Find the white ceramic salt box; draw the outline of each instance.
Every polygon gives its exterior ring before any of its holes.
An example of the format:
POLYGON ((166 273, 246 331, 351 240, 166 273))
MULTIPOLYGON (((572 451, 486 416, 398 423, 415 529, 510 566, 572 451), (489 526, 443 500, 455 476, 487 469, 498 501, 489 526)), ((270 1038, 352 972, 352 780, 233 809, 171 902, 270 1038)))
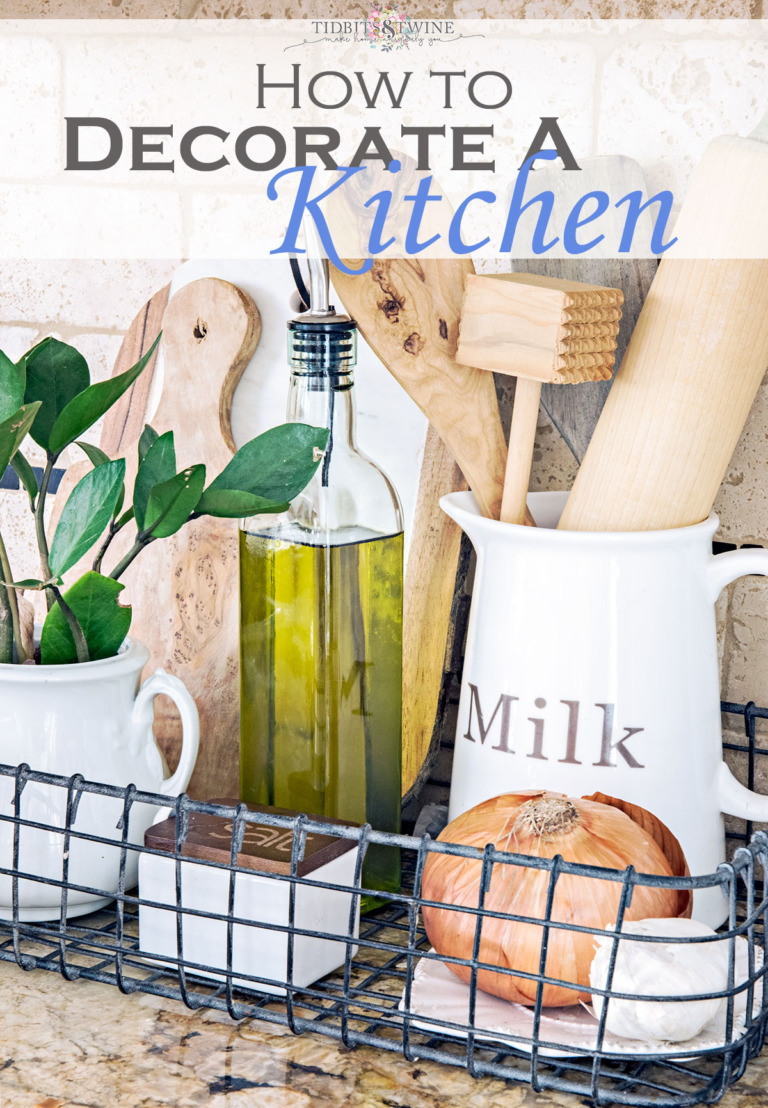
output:
MULTIPOLYGON (((237 865, 253 872, 236 874, 233 918, 245 921, 233 925, 232 973, 235 986, 284 995, 288 972, 288 932, 289 920, 290 880, 291 857, 294 835, 292 829, 248 822, 237 865), (240 975, 263 979, 249 980, 240 975)), ((206 863, 230 864, 232 822, 224 817, 190 812, 188 834, 182 849, 180 895, 183 963, 189 975, 220 979, 227 966, 227 921, 213 916, 228 916, 230 871, 206 863)), ((151 827, 145 836, 145 846, 169 855, 141 853, 139 869, 139 900, 167 906, 172 909, 139 904, 140 947, 143 954, 178 959, 176 902, 175 816, 151 827)), ((352 894, 345 889, 296 884, 294 927, 306 931, 320 932, 322 936, 348 936, 352 894)), ((357 841, 308 833, 303 857, 297 864, 297 877, 334 886, 353 885, 357 841)), ((332 938, 295 934, 293 950, 293 986, 304 988, 344 964, 348 945, 332 938)), ((297 813, 282 809, 248 805, 251 811, 293 816, 297 813)), ((359 898, 352 936, 359 934, 359 898)), ((211 802, 232 807, 238 802, 225 799, 211 802)))

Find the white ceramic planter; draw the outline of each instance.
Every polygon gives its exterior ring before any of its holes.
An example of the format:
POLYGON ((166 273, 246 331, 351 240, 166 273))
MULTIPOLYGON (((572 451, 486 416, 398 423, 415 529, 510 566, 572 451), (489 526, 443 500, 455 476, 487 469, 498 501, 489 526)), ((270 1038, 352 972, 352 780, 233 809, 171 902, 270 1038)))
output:
MULTIPOLYGON (((133 783, 138 789, 175 797, 187 787, 197 756, 199 733, 198 713, 193 700, 180 680, 158 669, 139 690, 140 676, 150 654, 139 642, 129 639, 116 657, 90 663, 44 667, 0 665, 0 762, 7 765, 29 764, 31 769, 69 777, 78 773, 90 781, 122 786, 133 783), (153 699, 161 693, 171 697, 180 711, 183 727, 183 746, 177 770, 170 778, 153 734, 153 699)), ((28 782, 22 792, 20 818, 47 825, 45 829, 21 827, 19 846, 19 870, 39 876, 44 881, 19 880, 19 917, 28 921, 58 918, 61 907, 61 888, 45 882, 62 882, 67 788, 28 782)), ((68 883, 85 887, 67 894, 67 916, 78 916, 108 904, 118 887, 121 849, 102 843, 94 843, 72 837, 70 843, 68 883)), ((81 797, 72 829, 120 842, 123 801, 85 793, 81 797)), ((0 777, 0 870, 10 870, 13 863, 13 824, 6 819, 13 814, 14 778, 0 777)), ((130 815, 129 842, 142 846, 145 832, 160 810, 150 805, 133 805, 130 815)), ((12 877, 0 871, 0 918, 12 917, 12 877)), ((127 852, 126 889, 137 883, 138 854, 127 852)))

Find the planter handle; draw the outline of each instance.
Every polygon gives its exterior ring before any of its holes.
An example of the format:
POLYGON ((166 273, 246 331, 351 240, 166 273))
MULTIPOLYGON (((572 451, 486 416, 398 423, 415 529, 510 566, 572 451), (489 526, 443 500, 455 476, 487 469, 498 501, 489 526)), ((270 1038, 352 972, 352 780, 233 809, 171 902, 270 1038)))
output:
POLYGON ((186 789, 194 768, 199 748, 199 715, 195 702, 181 680, 160 668, 143 684, 135 700, 132 716, 134 724, 142 733, 148 732, 154 745, 154 736, 152 732, 154 698, 162 694, 168 696, 175 704, 180 712, 182 727, 182 748, 177 768, 171 777, 162 780, 158 786, 158 791, 167 796, 177 796, 186 789))

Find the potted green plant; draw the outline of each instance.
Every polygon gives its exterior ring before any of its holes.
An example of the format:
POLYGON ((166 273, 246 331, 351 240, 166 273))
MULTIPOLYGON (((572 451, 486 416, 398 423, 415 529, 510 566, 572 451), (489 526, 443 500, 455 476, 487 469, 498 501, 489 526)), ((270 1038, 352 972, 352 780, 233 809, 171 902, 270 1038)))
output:
MULTIPOLYGON (((78 773, 92 780, 176 796, 187 786, 197 753, 198 727, 195 704, 180 681, 158 670, 139 691, 140 674, 149 656, 145 646, 128 638, 132 608, 120 604, 121 576, 147 546, 168 537, 198 516, 239 517, 285 510, 313 476, 327 443, 328 431, 298 423, 278 426, 245 444, 212 480, 202 462, 177 471, 173 432, 160 434, 146 425, 138 445, 138 469, 132 490, 125 485, 126 463, 85 442, 81 437, 114 405, 144 370, 160 338, 128 372, 92 385, 86 361, 74 346, 46 337, 16 363, 0 352, 0 475, 10 463, 26 490, 39 553, 39 576, 19 580, 14 576, 0 527, 0 763, 67 776, 78 773), (176 772, 168 778, 152 732, 152 700, 161 691, 177 701, 184 729, 183 751, 176 772), (51 535, 45 521, 50 478, 65 449, 78 445, 92 465, 70 492, 51 535), (36 642, 25 632, 20 603, 22 589, 45 594, 47 612, 36 642), (25 451, 27 435, 45 452, 46 463, 39 483, 25 451), (131 531, 133 540, 122 558, 110 558, 114 538, 131 531), (65 588, 63 577, 88 554, 91 566, 65 588)), ((20 838, 19 869, 51 882, 19 881, 20 918, 41 919, 59 916, 64 836, 24 827, 20 838)), ((68 881, 79 888, 68 893, 67 913, 75 916, 104 904, 117 887, 120 848, 75 837, 68 855, 68 881)), ((56 828, 64 828, 67 790, 32 782, 22 792, 22 818, 56 828)), ((79 802, 76 830, 119 841, 120 802, 86 793, 79 802)), ((157 809, 138 804, 131 813, 129 841, 139 844, 157 809)), ((13 824, 0 821, 0 867, 11 867, 13 824)), ((9 815, 13 806, 14 778, 0 776, 0 814, 9 815)), ((0 915, 11 914, 12 880, 0 876, 0 915)), ((135 855, 128 858, 128 885, 135 874, 135 855)))

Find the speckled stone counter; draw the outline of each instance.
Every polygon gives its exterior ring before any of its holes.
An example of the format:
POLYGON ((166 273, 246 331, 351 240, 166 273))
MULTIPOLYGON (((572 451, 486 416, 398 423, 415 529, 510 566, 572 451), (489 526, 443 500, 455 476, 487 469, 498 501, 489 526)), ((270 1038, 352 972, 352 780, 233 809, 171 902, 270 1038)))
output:
MULTIPOLYGON (((13 964, 0 963, 0 1107, 5 1108, 268 1108, 328 1108, 332 1105, 376 1108, 510 1108, 554 1105, 575 1108, 587 1102, 577 1097, 552 1093, 536 1093, 528 1087, 489 1079, 475 1080, 465 1072, 426 1062, 409 1063, 397 1055, 366 1048, 347 1050, 316 1034, 297 1035, 252 1019, 236 1025, 224 1014, 212 1011, 190 1012, 179 1003, 144 995, 123 996, 115 987, 83 981, 68 983, 56 974, 39 970, 26 973, 13 964)), ((768 1051, 750 1065, 743 1079, 720 1101, 724 1108, 768 1105, 768 1051)))

